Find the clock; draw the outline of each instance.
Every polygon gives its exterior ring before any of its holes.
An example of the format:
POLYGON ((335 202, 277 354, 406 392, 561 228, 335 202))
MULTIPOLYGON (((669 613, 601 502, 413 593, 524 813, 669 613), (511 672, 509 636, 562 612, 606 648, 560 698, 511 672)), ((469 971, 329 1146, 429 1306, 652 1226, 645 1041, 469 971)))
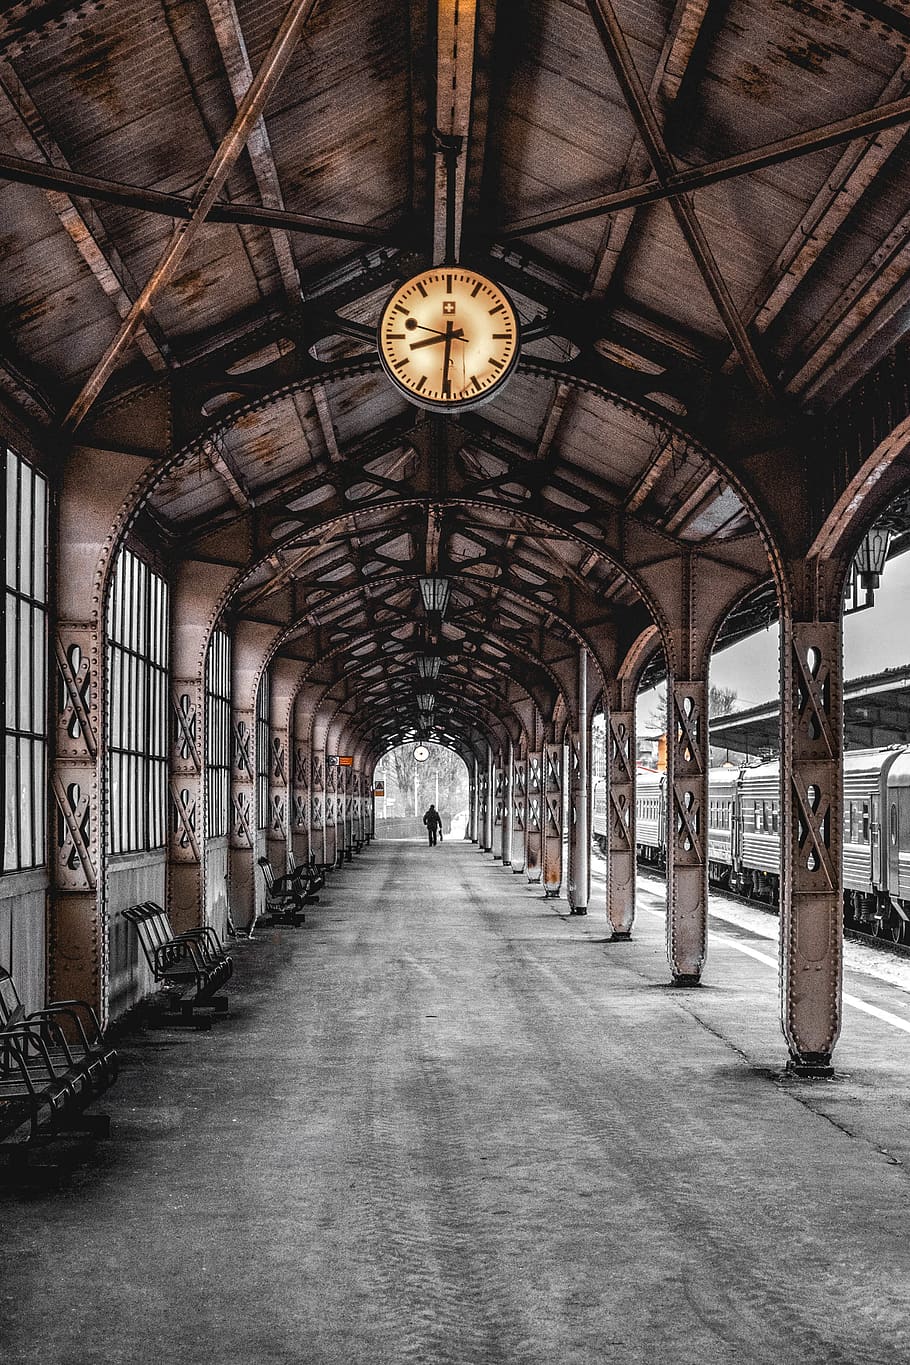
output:
POLYGON ((414 757, 416 761, 421 762, 426 761, 429 757, 429 751, 427 747, 423 745, 418 745, 414 750, 414 757))
POLYGON ((485 403, 498 393, 513 371, 520 351, 519 323, 512 303, 497 283, 478 273, 456 265, 431 268, 403 283, 385 304, 378 327, 378 350, 383 367, 394 385, 414 404, 439 411, 458 411, 485 403))

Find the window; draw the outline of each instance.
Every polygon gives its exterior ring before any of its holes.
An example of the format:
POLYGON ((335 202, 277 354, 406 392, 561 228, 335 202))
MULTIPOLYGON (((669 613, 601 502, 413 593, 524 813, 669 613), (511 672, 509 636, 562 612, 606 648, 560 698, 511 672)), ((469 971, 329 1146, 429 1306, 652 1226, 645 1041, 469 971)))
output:
POLYGON ((46 601, 48 493, 46 479, 10 449, 0 448, 3 465, 3 496, 5 504, 5 570, 3 660, 5 683, 3 698, 4 872, 40 867, 45 861, 47 621, 46 601))
POLYGON ((215 837, 227 834, 229 829, 231 754, 231 696, 230 639, 224 631, 218 630, 213 633, 207 653, 206 670, 206 726, 205 730, 206 804, 205 837, 215 837))
POLYGON ((160 847, 164 844, 167 784, 169 608, 169 592, 165 581, 134 553, 123 549, 117 556, 108 603, 107 630, 108 699, 109 849, 114 854, 160 847))
POLYGON ((261 829, 267 827, 269 820, 270 727, 269 723, 270 711, 270 694, 269 675, 267 670, 263 675, 257 692, 256 717, 257 828, 261 829))

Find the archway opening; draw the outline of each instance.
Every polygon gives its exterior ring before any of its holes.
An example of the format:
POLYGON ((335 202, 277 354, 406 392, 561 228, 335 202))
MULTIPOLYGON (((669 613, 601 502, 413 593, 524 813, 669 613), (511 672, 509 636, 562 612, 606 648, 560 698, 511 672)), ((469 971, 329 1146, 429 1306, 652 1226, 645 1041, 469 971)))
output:
POLYGON ((437 743, 409 741, 390 750, 378 761, 374 778, 374 791, 381 788, 381 794, 375 796, 376 837, 391 839, 426 839, 423 816, 432 803, 442 818, 442 837, 462 839, 465 835, 469 806, 469 778, 465 762, 453 749, 437 743))

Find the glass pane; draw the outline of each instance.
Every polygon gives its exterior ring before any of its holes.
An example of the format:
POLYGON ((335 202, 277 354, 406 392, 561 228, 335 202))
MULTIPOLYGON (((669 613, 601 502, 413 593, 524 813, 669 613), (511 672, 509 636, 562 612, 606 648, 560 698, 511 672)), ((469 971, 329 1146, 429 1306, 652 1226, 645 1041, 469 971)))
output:
POLYGON ((35 598, 43 603, 46 599, 47 522, 47 484, 43 478, 36 474, 34 487, 35 493, 35 543, 34 586, 33 591, 35 598))
POLYGON ((5 712, 7 725, 11 727, 15 724, 17 683, 19 672, 16 646, 18 637, 17 620, 17 599, 7 592, 5 602, 5 614, 6 618, 5 641, 6 654, 5 665, 6 672, 5 687, 5 712))
POLYGON ((28 595, 32 593, 32 545, 33 541, 32 512, 32 474, 30 465, 20 460, 19 558, 19 577, 20 591, 28 595))
POLYGON ((32 801, 33 803, 31 741, 22 738, 18 742, 19 776, 20 866, 30 865, 32 848, 32 801))
POLYGON ((33 826, 35 833, 34 855, 32 860, 34 865, 43 865, 46 861, 46 807, 45 803, 46 781, 46 752, 44 743, 40 741, 33 741, 34 761, 33 765, 34 789, 33 826))
POLYGON ((45 614, 41 607, 32 607, 32 668, 31 691, 32 712, 31 729, 34 734, 44 735, 46 726, 46 663, 45 614))
POLYGON ((6 450, 6 458, 6 584, 13 587, 17 586, 17 550, 18 546, 17 529, 18 494, 18 461, 13 452, 6 450))
POLYGON ((7 736, 5 744, 4 844, 4 870, 15 870, 18 865, 18 789, 15 737, 7 736))
MULTIPOLYGON (((19 679, 19 706, 15 724, 21 731, 30 729, 31 713, 31 702, 30 693, 31 687, 30 668, 32 656, 31 632, 31 613, 27 604, 19 602, 19 650, 18 657, 19 679)), ((8 715, 6 724, 10 724, 8 715)))

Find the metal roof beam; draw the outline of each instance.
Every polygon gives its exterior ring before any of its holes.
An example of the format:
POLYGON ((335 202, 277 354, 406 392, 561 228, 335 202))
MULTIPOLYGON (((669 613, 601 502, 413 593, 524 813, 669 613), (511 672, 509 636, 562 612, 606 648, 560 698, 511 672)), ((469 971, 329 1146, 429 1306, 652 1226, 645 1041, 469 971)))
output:
MULTIPOLYGON (((633 60, 610 0, 586 0, 630 112, 659 179, 662 184, 675 172, 675 166, 633 60)), ((721 319, 751 381, 762 394, 773 396, 774 390, 756 350, 737 312, 734 302, 689 198, 684 194, 670 201, 674 216, 721 319)))
MULTIPOLYGON (((253 81, 253 72, 234 0, 204 0, 224 63, 236 107, 240 106, 253 81)), ((264 207, 284 210, 285 206, 273 153, 263 115, 259 115, 250 132, 246 148, 264 207)), ((273 247, 284 287, 291 301, 296 304, 300 299, 300 281, 290 241, 286 231, 272 228, 270 232, 273 247)))
POLYGON ((231 127, 217 150, 193 198, 193 213, 189 222, 177 224, 158 265, 67 414, 64 425, 72 431, 84 419, 163 287, 168 283, 202 229, 207 217, 241 152, 267 101, 284 71, 317 0, 293 0, 263 62, 238 109, 231 127))
POLYGON ((801 156, 868 136, 882 130, 910 123, 910 98, 902 98, 763 146, 697 167, 673 170, 663 182, 655 179, 571 205, 554 212, 539 214, 503 225, 494 234, 498 241, 546 231, 627 208, 676 198, 707 186, 792 160, 801 156))
POLYGON ((459 259, 466 181, 467 143, 471 128, 471 108, 474 71, 476 0, 437 0, 437 67, 435 131, 447 139, 457 139, 460 146, 453 175, 449 177, 445 155, 436 155, 435 162, 433 259, 436 264, 448 260, 447 249, 449 225, 453 232, 453 263, 459 259))

